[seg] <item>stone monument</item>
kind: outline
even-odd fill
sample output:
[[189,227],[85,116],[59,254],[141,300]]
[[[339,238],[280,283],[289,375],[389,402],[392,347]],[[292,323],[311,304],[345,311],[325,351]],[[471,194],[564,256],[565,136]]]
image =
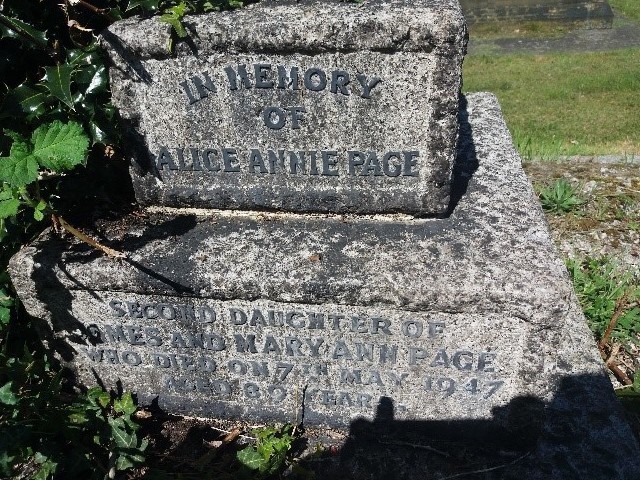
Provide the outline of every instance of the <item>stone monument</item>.
[[178,45],[174,56],[165,49],[171,31],[155,19],[118,22],[102,35],[112,61],[112,96],[124,119],[134,190],[143,210],[135,215],[86,227],[127,256],[117,260],[47,232],[11,260],[12,279],[28,312],[38,320],[42,337],[83,384],[133,390],[142,404],[155,403],[169,412],[246,422],[289,422],[304,425],[312,442],[327,443],[341,437],[341,455],[304,460],[324,478],[442,478],[465,469],[461,456],[487,466],[484,478],[605,478],[633,478],[640,461],[638,445],[620,412],[565,270],[552,245],[542,211],[521,166],[494,96],[485,93],[460,97],[461,65],[466,44],[466,28],[457,0],[393,1],[359,5],[338,3],[260,4],[241,10],[185,19],[191,40]]
[[459,0],[468,23],[472,24],[510,21],[511,22],[529,22],[533,21],[556,22],[564,24],[574,24],[594,28],[611,28],[614,14],[607,0]]

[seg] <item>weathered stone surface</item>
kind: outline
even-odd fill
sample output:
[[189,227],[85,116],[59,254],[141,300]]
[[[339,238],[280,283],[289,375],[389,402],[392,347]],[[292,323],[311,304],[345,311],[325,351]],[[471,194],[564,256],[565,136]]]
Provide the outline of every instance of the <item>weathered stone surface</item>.
[[[41,319],[41,331],[82,381],[134,389],[144,403],[154,401],[169,411],[252,421],[280,420],[334,428],[350,433],[339,458],[309,463],[326,478],[404,478],[413,471],[439,479],[473,457],[476,465],[507,465],[486,478],[633,478],[639,467],[639,448],[619,410],[565,270],[552,245],[540,207],[521,167],[495,98],[485,93],[469,96],[461,111],[460,155],[454,173],[453,205],[446,219],[417,219],[400,215],[365,217],[192,211],[192,215],[173,216],[171,209],[154,209],[146,215],[98,225],[108,244],[129,253],[127,261],[110,260],[86,247],[46,235],[11,259],[12,280],[30,314]],[[402,447],[391,463],[379,446],[387,441]],[[427,444],[412,454],[407,445]]]
[[127,121],[132,155],[132,176],[137,198],[142,205],[280,210],[298,212],[443,214],[448,205],[457,133],[456,119],[462,58],[466,45],[466,30],[457,0],[423,0],[416,2],[370,2],[365,7],[347,3],[259,4],[234,12],[188,17],[185,21],[194,41],[178,45],[176,57],[168,55],[169,27],[154,19],[117,22],[101,39],[115,65],[110,72],[113,101]]

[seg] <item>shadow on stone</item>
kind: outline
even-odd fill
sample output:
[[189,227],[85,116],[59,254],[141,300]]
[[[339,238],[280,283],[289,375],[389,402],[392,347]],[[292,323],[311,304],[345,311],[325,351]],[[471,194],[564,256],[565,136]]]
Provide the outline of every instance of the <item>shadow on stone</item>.
[[473,140],[472,130],[469,121],[469,114],[467,108],[467,100],[465,96],[461,94],[459,106],[459,131],[456,160],[453,166],[452,179],[452,185],[449,206],[445,215],[446,218],[451,215],[460,201],[466,193],[470,181],[473,175],[476,171],[479,165]]
[[125,261],[150,277],[164,284],[169,286],[174,289],[177,294],[195,294],[195,292],[192,288],[174,281],[167,277],[147,267],[140,263],[130,259],[125,259]]
[[[337,455],[321,454],[305,459],[300,465],[326,480],[339,479],[384,479],[388,480],[413,478],[436,479],[464,478],[489,480],[498,479],[522,479],[636,478],[633,471],[621,471],[620,467],[611,463],[609,445],[615,443],[616,429],[626,427],[625,420],[617,405],[602,399],[598,393],[611,388],[605,376],[575,375],[563,378],[553,399],[547,404],[532,396],[515,397],[509,404],[492,409],[493,419],[477,420],[416,421],[395,419],[396,407],[393,398],[381,397],[373,421],[358,419],[351,423],[347,439]],[[634,451],[636,445],[628,445],[629,454]]]
[[107,43],[111,49],[117,53],[126,64],[137,76],[143,83],[151,84],[152,80],[151,76],[142,63],[135,52],[118,37],[109,31],[106,30],[101,33],[102,40]]
[[[73,291],[54,273],[35,268],[30,275],[34,283],[36,298],[43,304],[50,316],[50,325],[45,319],[33,318],[34,325],[40,336],[48,341],[50,347],[57,352],[64,361],[71,361],[79,353],[71,346],[75,344],[83,345],[87,341],[94,345],[98,343],[94,335],[83,322],[72,315],[73,307]],[[68,240],[49,238],[47,248],[37,250],[33,258],[34,263],[42,268],[57,268],[65,279],[79,290],[87,292],[100,303],[100,293],[80,279],[66,266],[70,264],[94,265],[104,254],[83,243],[70,243]],[[119,241],[100,238],[103,243],[131,254],[149,243],[159,239],[186,234],[196,226],[196,216],[186,215],[147,225],[143,235],[139,235],[128,233]],[[128,258],[123,261],[135,268],[136,274],[171,288],[176,294],[189,295],[194,293],[192,288],[169,278],[176,262],[184,269],[190,268],[188,262],[173,260],[169,257],[158,257],[157,264],[147,264]],[[111,258],[110,262],[117,262]]]

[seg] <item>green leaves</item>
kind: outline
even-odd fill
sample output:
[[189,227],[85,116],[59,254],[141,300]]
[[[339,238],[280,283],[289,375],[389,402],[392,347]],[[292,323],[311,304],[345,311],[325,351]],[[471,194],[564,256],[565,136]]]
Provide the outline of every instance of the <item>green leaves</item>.
[[242,464],[250,469],[255,470],[259,470],[261,466],[265,463],[265,461],[260,453],[255,449],[249,446],[242,450],[237,453],[237,458]]
[[38,84],[25,82],[7,92],[0,114],[0,121],[4,119],[19,119],[38,124],[49,119],[75,119],[84,126],[94,143],[117,139],[117,131],[114,124],[114,109],[109,103],[108,79],[107,70],[103,58],[94,44],[91,48],[74,49],[67,51],[67,62],[59,65],[44,67],[45,75]]
[[275,473],[284,466],[289,451],[293,441],[293,427],[287,424],[279,428],[268,427],[252,431],[257,437],[256,446],[249,446],[240,451],[236,455],[237,459],[246,467],[252,470],[256,470],[261,476],[268,476]]
[[44,84],[52,95],[62,101],[66,106],[72,110],[74,109],[74,103],[71,91],[71,76],[74,69],[74,65],[64,64],[45,68]]
[[97,410],[104,409],[108,408],[111,402],[111,395],[99,387],[94,387],[89,389],[86,396],[91,406]]
[[0,157],[0,181],[14,187],[24,186],[31,183],[37,179],[38,173],[38,163],[35,157],[31,156],[31,147],[27,141],[14,132],[7,131],[6,134],[14,139],[11,147],[9,157]]
[[[9,295],[6,288],[0,288],[0,331],[8,324],[10,319],[11,309],[14,303],[14,299]],[[8,276],[5,271],[0,277],[4,284],[8,283]]]
[[136,407],[130,392],[125,392],[121,398],[114,401],[114,408],[115,412],[120,414],[127,415],[132,415],[136,411]]
[[46,103],[50,96],[45,87],[41,85],[30,86],[26,84],[22,84],[14,89],[9,91],[5,100],[3,116],[23,115],[28,119],[34,119],[44,114]]
[[[80,164],[84,164],[88,148],[88,138],[80,125],[74,122],[64,123],[58,120],[48,124],[42,125],[34,131],[30,143],[14,132],[5,132],[14,139],[9,157],[0,157],[0,181],[12,187],[23,187],[37,180],[39,167],[46,168],[56,172],[65,172]],[[6,201],[10,200],[4,192],[0,199]],[[10,210],[9,206],[14,204],[7,204],[5,210]]]
[[640,308],[634,305],[640,298],[640,288],[632,273],[623,271],[613,259],[603,258],[588,258],[581,260],[567,260],[567,267],[571,275],[575,289],[590,327],[598,339],[602,338],[614,315],[617,314],[617,322],[611,334],[612,339],[626,345],[637,343],[640,332]]
[[45,33],[34,28],[30,25],[16,18],[9,17],[2,14],[0,14],[0,32],[3,38],[13,38],[19,40],[26,46],[32,48],[36,48],[47,49],[47,40]]
[[0,194],[2,196],[10,196],[10,198],[0,200],[0,218],[7,218],[15,216],[18,212],[21,203],[19,199],[13,197],[11,190],[3,190]]
[[64,123],[58,120],[39,126],[33,133],[30,141],[12,131],[5,131],[5,134],[13,139],[8,157],[0,157],[0,240],[7,234],[6,220],[15,218],[23,205],[33,208],[33,218],[37,221],[43,220],[49,204],[39,196],[40,188],[35,188],[36,197],[32,198],[29,192],[30,185],[37,182],[39,170],[43,168],[58,173],[63,173],[85,163],[89,141],[81,125],[75,122]]
[[76,166],[85,163],[86,156],[88,148],[88,138],[80,124],[73,122],[64,124],[60,121],[55,121],[48,125],[43,125],[37,128],[32,136],[33,150],[33,155],[41,166],[57,172],[62,172],[70,170]]
[[167,8],[160,17],[160,21],[167,23],[172,26],[173,30],[179,38],[186,38],[188,34],[182,22],[183,18],[189,10],[187,6],[183,1],[180,4]]
[[543,209],[547,211],[558,213],[567,213],[574,210],[584,202],[578,197],[576,189],[566,179],[560,179],[555,181],[552,185],[542,188],[540,192],[540,198]]

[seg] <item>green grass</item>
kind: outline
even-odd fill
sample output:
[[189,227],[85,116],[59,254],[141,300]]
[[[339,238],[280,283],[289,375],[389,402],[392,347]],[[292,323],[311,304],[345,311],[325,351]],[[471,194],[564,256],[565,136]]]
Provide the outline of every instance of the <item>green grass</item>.
[[640,0],[609,0],[609,3],[613,9],[615,13],[621,14],[629,19],[640,22]]
[[640,154],[640,134],[638,126],[640,107],[640,49],[629,49],[612,52],[584,53],[556,53],[544,55],[521,54],[499,55],[470,55],[464,61],[464,92],[489,91],[497,95],[515,142],[524,158],[544,157],[551,158],[559,155]]

